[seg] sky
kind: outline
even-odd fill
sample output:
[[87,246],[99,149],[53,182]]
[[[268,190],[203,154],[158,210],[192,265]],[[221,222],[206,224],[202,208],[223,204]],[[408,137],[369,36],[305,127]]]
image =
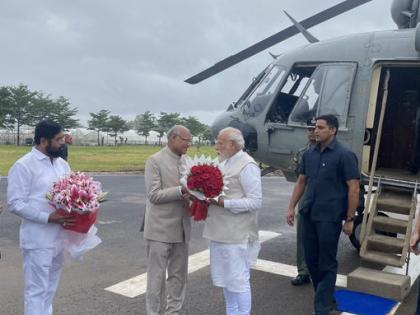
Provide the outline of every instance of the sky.
[[[299,21],[342,1],[339,0],[228,0],[80,0],[64,1],[2,0],[0,6],[0,85],[16,85],[23,83],[33,90],[41,91],[54,97],[65,96],[79,111],[78,116],[84,125],[91,112],[107,109],[113,114],[131,119],[147,110],[157,114],[161,112],[180,112],[183,116],[192,115],[210,125],[216,116],[240,96],[252,80],[272,59],[268,52],[276,54],[307,44],[301,34],[274,46],[243,62],[196,85],[186,84],[184,80],[223,59],[291,25],[282,10],[286,11]],[[390,10],[391,0],[374,0],[311,29],[311,33],[321,40],[354,33],[397,28],[391,19]]]

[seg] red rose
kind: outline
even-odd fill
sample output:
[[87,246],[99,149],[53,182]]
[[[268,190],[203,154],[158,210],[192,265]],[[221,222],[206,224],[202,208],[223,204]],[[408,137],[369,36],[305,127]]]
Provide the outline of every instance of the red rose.
[[[187,185],[188,189],[198,191],[204,194],[205,198],[212,198],[216,197],[222,193],[223,187],[223,176],[221,171],[217,166],[206,164],[201,165],[196,165],[191,168],[190,173],[187,178]],[[194,218],[194,220],[204,220],[207,215],[207,203],[203,201],[196,201],[192,203],[190,209],[190,213]]]

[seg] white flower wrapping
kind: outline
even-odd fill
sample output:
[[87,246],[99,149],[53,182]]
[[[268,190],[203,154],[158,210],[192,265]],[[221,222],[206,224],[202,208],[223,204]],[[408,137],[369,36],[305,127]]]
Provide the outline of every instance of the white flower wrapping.
[[[72,172],[55,182],[46,197],[57,211],[62,211],[71,215],[83,214],[88,215],[96,213],[94,217],[96,221],[96,214],[99,208],[99,204],[105,200],[106,193],[102,192],[101,184],[83,173],[79,172]],[[101,239],[97,235],[97,228],[91,223],[86,232],[79,233],[76,228],[74,231],[73,228],[67,229],[64,227],[60,230],[59,239],[62,241],[58,243],[61,251],[63,250],[65,262],[77,261],[82,259],[83,254],[91,250],[101,243]]]

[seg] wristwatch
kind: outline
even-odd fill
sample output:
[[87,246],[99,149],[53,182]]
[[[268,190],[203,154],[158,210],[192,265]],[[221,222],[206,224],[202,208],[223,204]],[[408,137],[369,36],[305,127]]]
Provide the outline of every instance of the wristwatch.
[[354,217],[347,216],[346,220],[344,221],[349,222],[353,222],[354,221]]

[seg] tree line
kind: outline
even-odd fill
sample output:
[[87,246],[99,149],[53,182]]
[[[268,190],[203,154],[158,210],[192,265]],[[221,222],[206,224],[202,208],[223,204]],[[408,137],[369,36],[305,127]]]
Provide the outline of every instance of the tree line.
[[[81,127],[80,121],[76,117],[78,110],[76,107],[72,107],[68,99],[62,96],[55,98],[40,91],[32,91],[25,85],[21,84],[18,86],[6,86],[0,87],[0,128],[12,130],[16,130],[17,134],[17,145],[20,145],[20,131],[22,126],[35,126],[40,120],[47,119],[53,120],[61,124],[64,129],[69,129]],[[100,140],[100,132],[105,132],[113,138],[117,144],[117,136],[126,131],[132,129],[136,131],[138,135],[145,137],[145,144],[153,130],[158,134],[159,144],[161,144],[161,140],[169,128],[176,124],[180,124],[184,125],[191,130],[192,135],[197,138],[199,143],[204,140],[211,141],[212,137],[210,127],[202,123],[194,116],[183,117],[177,112],[171,113],[161,112],[157,115],[149,111],[137,115],[133,121],[124,120],[120,115],[112,115],[109,110],[103,109],[96,113],[90,113],[90,118],[88,121],[88,129],[97,131],[98,141],[98,145],[103,144]]]
[[39,91],[32,91],[25,85],[16,86],[6,86],[0,87],[0,128],[13,129],[17,131],[17,145],[20,145],[20,130],[22,126],[35,126],[40,120],[47,119],[51,119],[61,124],[66,129],[73,128],[79,126],[79,121],[75,116],[77,113],[77,108],[72,108],[69,100],[61,96],[55,99]]
[[88,122],[88,128],[97,132],[97,137],[98,145],[101,145],[100,136],[100,132],[105,132],[114,137],[116,143],[117,141],[117,135],[127,130],[132,129],[136,131],[138,135],[145,137],[145,144],[148,144],[148,138],[152,131],[156,132],[159,140],[159,146],[161,143],[161,139],[165,134],[173,125],[180,124],[184,125],[190,130],[192,135],[197,138],[199,144],[203,141],[212,141],[212,136],[210,127],[202,123],[195,116],[181,117],[180,113],[171,113],[161,112],[157,117],[154,113],[147,111],[141,114],[137,115],[133,121],[126,121],[117,115],[110,115],[110,111],[106,110],[101,110],[96,113],[90,113],[91,118]]

